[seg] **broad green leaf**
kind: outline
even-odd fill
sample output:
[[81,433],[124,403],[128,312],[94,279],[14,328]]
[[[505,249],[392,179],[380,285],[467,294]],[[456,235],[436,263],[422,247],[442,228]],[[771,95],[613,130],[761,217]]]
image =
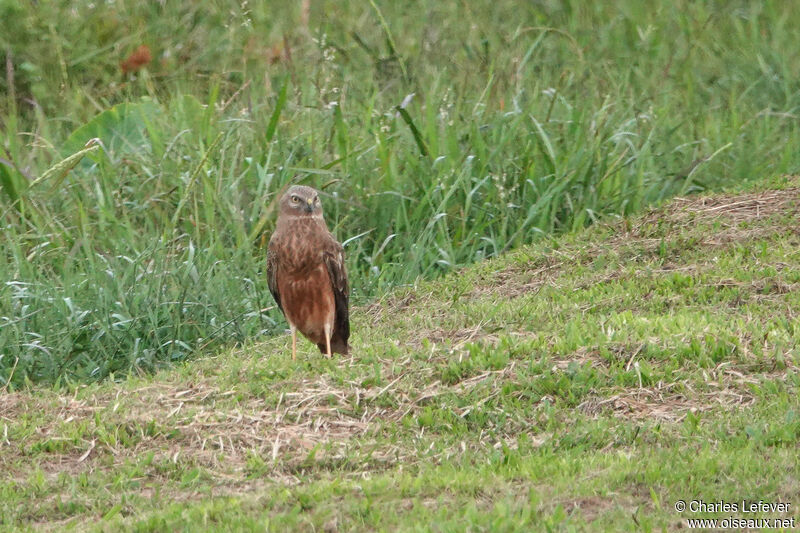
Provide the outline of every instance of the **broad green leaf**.
[[148,98],[142,98],[139,102],[119,104],[98,114],[85,124],[73,132],[67,139],[62,148],[62,154],[66,156],[74,154],[83,149],[88,141],[97,138],[104,149],[89,157],[95,160],[103,153],[114,159],[118,154],[136,152],[149,145],[147,134],[147,124],[155,119],[161,110],[159,105],[154,101]]

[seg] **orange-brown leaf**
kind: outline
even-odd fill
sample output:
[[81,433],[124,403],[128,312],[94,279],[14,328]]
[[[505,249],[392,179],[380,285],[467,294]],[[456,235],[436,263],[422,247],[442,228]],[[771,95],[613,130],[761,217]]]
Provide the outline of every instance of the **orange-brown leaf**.
[[136,72],[152,61],[152,55],[148,45],[140,45],[130,56],[120,63],[121,71],[126,74],[132,72]]

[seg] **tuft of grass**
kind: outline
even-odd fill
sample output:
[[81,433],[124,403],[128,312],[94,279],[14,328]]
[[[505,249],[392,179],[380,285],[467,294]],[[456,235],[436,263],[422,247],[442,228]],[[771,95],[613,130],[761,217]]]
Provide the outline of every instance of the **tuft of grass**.
[[[184,3],[146,3],[125,1],[56,6],[44,11],[29,3],[0,2],[0,56],[7,75],[0,77],[0,218],[3,228],[0,262],[0,384],[16,389],[28,380],[62,384],[91,381],[131,371],[148,371],[213,348],[276,332],[282,324],[265,287],[263,246],[273,226],[276,195],[289,183],[302,182],[323,189],[327,217],[334,233],[345,243],[355,302],[364,302],[392,288],[432,278],[553,234],[579,229],[604,217],[624,216],[675,195],[721,188],[798,169],[798,56],[794,29],[800,15],[785,2],[770,1],[722,9],[712,3],[615,1],[589,5],[500,1],[480,6],[426,1],[409,4],[386,2],[245,3],[202,7]],[[123,74],[119,64],[141,45],[149,46],[153,60],[141,70]],[[81,153],[93,138],[99,148]]]

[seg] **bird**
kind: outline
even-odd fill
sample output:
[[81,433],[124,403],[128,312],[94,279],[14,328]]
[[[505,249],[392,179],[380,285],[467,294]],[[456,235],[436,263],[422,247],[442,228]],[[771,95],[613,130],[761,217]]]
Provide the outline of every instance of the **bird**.
[[269,241],[267,256],[267,274],[269,290],[289,324],[292,338],[292,360],[296,359],[297,331],[319,347],[321,353],[330,358],[334,352],[348,356],[349,350],[348,340],[350,335],[349,312],[349,289],[343,247],[330,232],[325,222],[318,191],[308,186],[292,185],[281,198],[276,227]]

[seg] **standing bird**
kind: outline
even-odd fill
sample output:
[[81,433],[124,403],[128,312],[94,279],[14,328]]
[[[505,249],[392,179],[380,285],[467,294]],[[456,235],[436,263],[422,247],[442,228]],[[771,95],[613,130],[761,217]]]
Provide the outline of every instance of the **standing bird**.
[[317,191],[309,187],[296,185],[289,188],[280,201],[280,208],[275,231],[271,237],[268,248],[267,266],[268,284],[270,291],[289,324],[292,336],[292,358],[296,359],[296,339],[298,330],[319,347],[320,351],[328,357],[334,352],[347,355],[349,350],[349,290],[342,246],[329,231],[323,217],[322,208]]

